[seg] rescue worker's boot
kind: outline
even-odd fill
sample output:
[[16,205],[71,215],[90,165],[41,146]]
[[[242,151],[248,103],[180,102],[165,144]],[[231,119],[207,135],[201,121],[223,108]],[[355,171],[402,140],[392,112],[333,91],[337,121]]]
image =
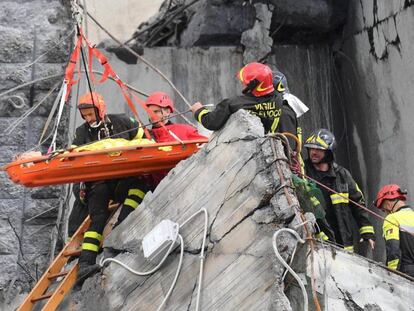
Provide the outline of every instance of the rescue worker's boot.
[[88,278],[95,274],[96,273],[100,270],[100,266],[96,263],[96,258],[97,254],[98,253],[85,250],[83,250],[80,256],[79,261],[79,266],[77,274],[76,286],[78,287],[82,286],[83,282]]
[[116,228],[129,214],[135,210],[136,209],[128,205],[124,205],[119,208],[121,208],[121,212],[119,213],[117,221],[113,227],[114,228]]

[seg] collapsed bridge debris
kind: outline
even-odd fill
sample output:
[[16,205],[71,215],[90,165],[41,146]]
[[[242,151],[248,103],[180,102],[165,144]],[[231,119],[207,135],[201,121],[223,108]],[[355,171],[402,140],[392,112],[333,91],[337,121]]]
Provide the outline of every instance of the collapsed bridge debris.
[[[285,221],[294,217],[294,210],[288,206],[276,167],[280,165],[283,178],[287,180],[291,173],[285,162],[275,160],[269,138],[264,136],[264,131],[259,119],[251,116],[246,111],[238,111],[230,120],[226,127],[212,136],[211,140],[199,153],[177,165],[161,183],[153,193],[146,196],[141,206],[110,234],[104,244],[105,248],[122,252],[115,258],[135,269],[149,271],[149,265],[142,255],[141,243],[143,236],[163,219],[169,219],[181,224],[185,219],[201,208],[206,208],[209,214],[208,238],[200,307],[204,310],[236,310],[269,309],[290,310],[288,299],[284,298],[283,289],[276,281],[284,271],[274,255],[271,245],[271,237],[276,229],[282,227]],[[166,263],[160,270],[151,276],[143,277],[134,275],[114,263],[105,268],[102,275],[97,275],[85,282],[80,297],[79,308],[105,308],[110,310],[131,309],[151,310],[161,303],[174,275],[179,259],[177,255],[170,255]],[[199,215],[179,230],[183,236],[185,249],[181,272],[173,293],[167,303],[168,309],[194,308],[196,293],[203,228],[203,218]],[[280,248],[287,249],[296,243],[292,237],[286,235]],[[285,158],[280,140],[277,144],[276,158]],[[293,196],[293,189],[287,189]]]
[[[276,230],[286,226],[297,228],[302,222],[295,211],[298,203],[291,187],[286,187],[282,180],[289,180],[291,174],[287,165],[281,142],[276,142],[276,156],[273,152],[270,139],[266,137],[259,119],[241,110],[231,117],[226,127],[215,133],[201,151],[177,165],[153,192],[146,196],[141,206],[110,234],[104,243],[105,253],[116,253],[115,258],[132,269],[142,271],[151,270],[155,265],[144,258],[141,244],[144,236],[163,220],[168,219],[182,225],[180,229],[184,246],[181,269],[174,290],[166,302],[165,310],[196,310],[201,249],[205,219],[200,214],[188,222],[184,221],[204,207],[209,213],[207,242],[205,250],[204,275],[201,289],[200,310],[303,310],[303,296],[294,280],[286,278],[287,290],[283,282],[284,268],[277,260],[272,248],[272,236]],[[294,269],[301,277],[311,298],[311,277],[314,276],[319,300],[323,309],[347,310],[389,310],[390,300],[381,297],[398,297],[400,306],[409,306],[409,294],[414,288],[412,283],[375,263],[331,245],[317,243],[312,264],[308,247],[300,247],[295,257]],[[61,306],[59,310],[156,310],[170,291],[180,263],[178,247],[167,259],[158,271],[148,276],[136,276],[114,262],[107,264],[101,273],[87,279],[80,291],[72,293]],[[278,238],[278,249],[284,258],[288,259],[296,244],[296,239],[289,233]],[[354,272],[358,273],[358,284],[353,283],[354,277],[350,277]],[[314,310],[314,305],[309,301],[310,310]],[[285,190],[289,196],[289,205]]]

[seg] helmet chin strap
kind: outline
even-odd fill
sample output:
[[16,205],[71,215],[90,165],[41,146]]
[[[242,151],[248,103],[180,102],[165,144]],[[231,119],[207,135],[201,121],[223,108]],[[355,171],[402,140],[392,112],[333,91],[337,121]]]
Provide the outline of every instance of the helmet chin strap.
[[94,123],[88,125],[92,128],[97,128],[102,124],[102,120],[98,121],[100,122],[95,121]]

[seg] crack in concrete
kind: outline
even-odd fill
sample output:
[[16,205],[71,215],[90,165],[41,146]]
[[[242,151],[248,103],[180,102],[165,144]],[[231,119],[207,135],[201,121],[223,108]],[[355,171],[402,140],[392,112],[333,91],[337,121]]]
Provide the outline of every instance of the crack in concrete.
[[149,278],[153,275],[151,275],[146,278],[146,279],[139,283],[135,286],[126,294],[122,304],[124,307],[127,301],[129,296],[138,288],[145,284],[148,279],[151,279]]
[[231,256],[235,255],[240,256],[245,256],[252,257],[258,259],[268,258],[267,257],[266,255],[256,255],[251,253],[245,252],[247,253],[241,252],[224,253],[222,252],[215,252],[214,255],[222,255],[227,256],[225,255]]
[[[395,28],[397,35],[395,39],[390,42],[390,45],[394,46],[398,45],[397,49],[401,54],[400,49],[401,43],[400,38],[398,34],[396,23],[396,17],[402,12],[406,10],[406,9],[414,4],[414,0],[406,0],[407,5],[405,4],[401,9],[394,13],[380,20],[378,17],[378,7],[377,0],[374,0],[374,6],[373,11],[374,17],[374,21],[373,25],[369,26],[367,25],[366,18],[364,12],[363,0],[359,0],[361,8],[362,14],[363,24],[364,24],[363,28],[352,33],[343,38],[343,42],[354,36],[364,34],[362,33],[367,32],[371,50],[373,46],[371,43],[371,38],[373,41],[373,30],[382,24],[387,22],[391,19],[394,19]],[[375,54],[374,56],[380,60],[383,60]]]
[[[220,239],[216,240],[208,239],[214,244],[219,241],[223,238],[242,222],[247,218],[253,215],[255,211],[262,208],[267,207],[271,199],[276,192],[273,192],[269,194],[264,196],[257,207],[251,211],[232,227],[226,232],[222,235]],[[211,233],[213,225],[213,224],[218,216],[222,207],[223,207],[225,203],[235,196],[237,194],[243,191],[251,185],[254,181],[256,176],[257,176],[268,169],[273,163],[270,163],[260,170],[256,172],[255,176],[253,177],[249,183],[242,188],[238,189],[235,193],[226,199],[221,205],[217,212],[213,222],[211,223],[209,232]]]
[[190,297],[190,299],[189,303],[187,307],[187,311],[189,311],[191,306],[192,300],[193,295],[197,285],[198,281],[199,280],[196,280],[193,287]]
[[405,0],[404,5],[404,9],[405,9],[413,5],[414,5],[414,0]]
[[364,311],[364,308],[358,305],[353,299],[351,294],[347,291],[342,290],[339,286],[334,277],[334,276],[331,275],[331,278],[335,284],[336,288],[339,290],[343,297],[342,299],[345,303],[345,307],[350,311]]
[[[238,170],[235,174],[233,179],[229,184],[225,192],[225,200],[221,203],[219,208],[218,208],[216,213],[213,219],[210,224],[209,229],[210,234],[212,230],[212,228],[222,208],[227,201],[235,195],[230,196],[232,197],[227,198],[227,193],[237,178],[238,173],[243,169],[246,164],[256,156],[259,152],[257,151],[251,155],[246,161],[244,161]],[[248,185],[252,184],[251,183],[257,175],[255,173],[255,175],[249,183]],[[209,238],[210,242],[215,243],[210,239],[212,238]],[[239,190],[235,193],[237,193],[241,190]],[[245,188],[244,186],[243,189]]]
[[237,227],[242,223],[248,218],[252,216],[256,211],[262,208],[267,207],[267,205],[263,206],[260,205],[254,209],[246,215],[238,222],[235,224],[217,240],[216,240],[212,243],[216,244],[218,243],[222,240],[229,234]]

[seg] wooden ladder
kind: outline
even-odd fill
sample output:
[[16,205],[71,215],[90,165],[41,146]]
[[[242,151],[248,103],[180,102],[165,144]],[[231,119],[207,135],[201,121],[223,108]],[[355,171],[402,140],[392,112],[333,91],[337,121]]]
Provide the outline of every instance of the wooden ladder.
[[[89,228],[91,221],[89,215],[87,217],[69,241],[58,255],[20,306],[16,311],[29,311],[33,309],[36,303],[47,299],[46,303],[41,310],[46,311],[54,311],[59,305],[67,294],[68,294],[75,283],[77,277],[78,263],[68,270],[62,272],[62,269],[67,263],[71,256],[79,256],[81,252],[81,247],[84,234]],[[112,230],[118,216],[120,204],[112,201],[108,204],[108,209],[111,213],[102,235],[103,237],[101,244],[102,245],[103,241]],[[56,289],[48,291],[50,285],[57,285]]]
[[[20,311],[31,311],[37,302],[47,300],[46,304],[42,308],[43,311],[55,310],[75,283],[77,275],[78,266],[77,262],[71,269],[62,271],[71,256],[79,256],[81,251],[81,245],[83,241],[83,236],[89,227],[91,221],[89,215],[80,226],[71,239],[57,256],[32,290],[17,310]],[[47,291],[52,284],[58,286],[53,290]]]

